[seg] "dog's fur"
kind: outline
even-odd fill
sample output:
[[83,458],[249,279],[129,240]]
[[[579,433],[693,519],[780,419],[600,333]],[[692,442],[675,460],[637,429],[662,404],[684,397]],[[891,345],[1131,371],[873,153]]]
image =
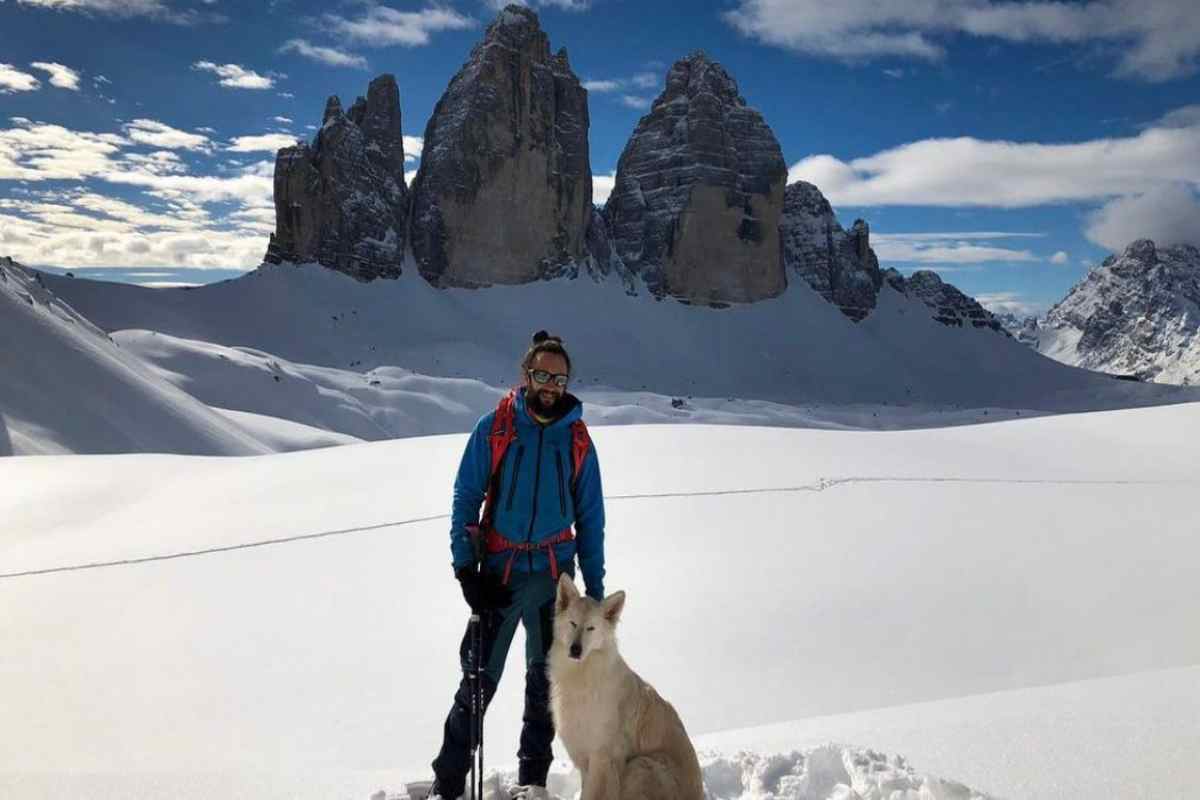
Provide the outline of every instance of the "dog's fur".
[[696,754],[676,710],[630,668],[619,654],[614,631],[624,606],[625,592],[616,592],[601,602],[580,595],[569,575],[560,576],[555,606],[554,639],[548,656],[552,712],[557,731],[582,778],[582,800],[704,800],[702,775]]

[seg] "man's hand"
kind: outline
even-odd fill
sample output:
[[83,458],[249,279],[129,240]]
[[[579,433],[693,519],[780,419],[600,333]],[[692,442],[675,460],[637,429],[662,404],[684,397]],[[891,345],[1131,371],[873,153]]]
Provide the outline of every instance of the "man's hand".
[[506,608],[512,603],[512,591],[501,583],[500,577],[489,573],[480,574],[474,567],[465,567],[456,572],[456,577],[460,582],[465,600],[475,613]]

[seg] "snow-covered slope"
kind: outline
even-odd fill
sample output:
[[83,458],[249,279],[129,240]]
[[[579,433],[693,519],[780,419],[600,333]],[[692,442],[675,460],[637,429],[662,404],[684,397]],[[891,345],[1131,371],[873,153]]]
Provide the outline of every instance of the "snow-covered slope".
[[363,284],[318,266],[268,265],[240,279],[191,289],[148,290],[137,287],[44,276],[49,285],[105,330],[151,330],[190,340],[256,349],[295,363],[367,371],[380,366],[398,366],[427,376],[476,379],[496,387],[516,381],[516,362],[532,331],[542,327],[564,336],[575,362],[576,389],[617,388],[685,398],[738,398],[796,404],[814,403],[933,404],[1057,411],[1099,409],[1177,401],[1200,396],[1170,387],[1138,386],[1057,364],[993,330],[949,327],[934,322],[927,307],[884,286],[875,313],[856,325],[799,280],[778,298],[725,309],[692,306],[642,295],[628,297],[619,281],[598,284],[585,277],[483,289],[434,289],[409,269],[400,279]]
[[[1194,504],[1200,473],[1200,403],[920,431],[862,432],[687,425],[593,426],[608,498],[608,589],[629,591],[621,645],[631,664],[675,703],[693,736],[800,719],[1200,664],[1200,634],[1194,624],[1200,541],[1194,534]],[[297,535],[343,531],[323,538],[117,567],[1,579],[0,741],[21,741],[21,748],[0,748],[0,788],[74,785],[99,798],[104,787],[143,787],[140,797],[359,798],[427,776],[453,689],[465,608],[450,575],[445,519],[463,434],[383,441],[242,460],[145,455],[0,459],[0,573],[240,545]],[[909,757],[913,766],[999,797],[1115,798],[1136,782],[1168,792],[1186,784],[1186,774],[1158,772],[1165,753],[1185,753],[1196,739],[1195,703],[1176,702],[1142,728],[1139,708],[1168,704],[1136,693],[1140,684],[1097,696],[1093,726],[1051,701],[1022,707],[1024,732],[1013,723],[1016,704],[980,702],[955,718],[912,712],[906,748],[895,731],[876,741],[830,722],[829,739]],[[512,765],[522,703],[519,641],[488,722],[489,765]],[[36,800],[54,793],[32,789],[15,795]],[[809,748],[816,727],[793,747]]]
[[269,448],[237,425],[158,376],[139,359],[127,353],[44,285],[40,277],[6,258],[0,260],[0,456],[15,453],[124,452],[168,452],[219,455],[246,455],[270,452]]

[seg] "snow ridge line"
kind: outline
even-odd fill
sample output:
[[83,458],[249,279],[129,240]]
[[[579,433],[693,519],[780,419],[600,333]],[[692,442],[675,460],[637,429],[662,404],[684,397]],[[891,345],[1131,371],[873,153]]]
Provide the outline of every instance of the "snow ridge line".
[[[1182,480],[1160,480],[1020,479],[941,477],[858,476],[841,478],[820,478],[814,483],[797,486],[612,495],[606,495],[605,500],[621,500],[776,493],[821,492],[840,486],[855,483],[944,483],[989,484],[1078,485],[1148,485],[1181,486],[1200,485],[1200,481]],[[449,513],[361,526],[188,551],[117,560],[77,564],[0,574],[0,580],[48,574],[161,561],[355,533],[365,532],[449,518]]]

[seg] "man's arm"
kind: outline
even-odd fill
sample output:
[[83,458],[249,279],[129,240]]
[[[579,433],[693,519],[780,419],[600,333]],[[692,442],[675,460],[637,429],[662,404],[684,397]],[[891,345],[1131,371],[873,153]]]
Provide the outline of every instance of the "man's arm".
[[604,540],[605,516],[601,478],[598,459],[593,441],[584,460],[573,492],[576,512],[577,553],[587,595],[597,600],[602,600],[604,596],[603,581],[605,573]]
[[466,526],[476,524],[479,519],[480,508],[484,499],[491,470],[491,452],[488,440],[494,416],[493,411],[479,420],[467,442],[454,483],[450,533],[450,542],[454,572],[474,564],[474,553]]

